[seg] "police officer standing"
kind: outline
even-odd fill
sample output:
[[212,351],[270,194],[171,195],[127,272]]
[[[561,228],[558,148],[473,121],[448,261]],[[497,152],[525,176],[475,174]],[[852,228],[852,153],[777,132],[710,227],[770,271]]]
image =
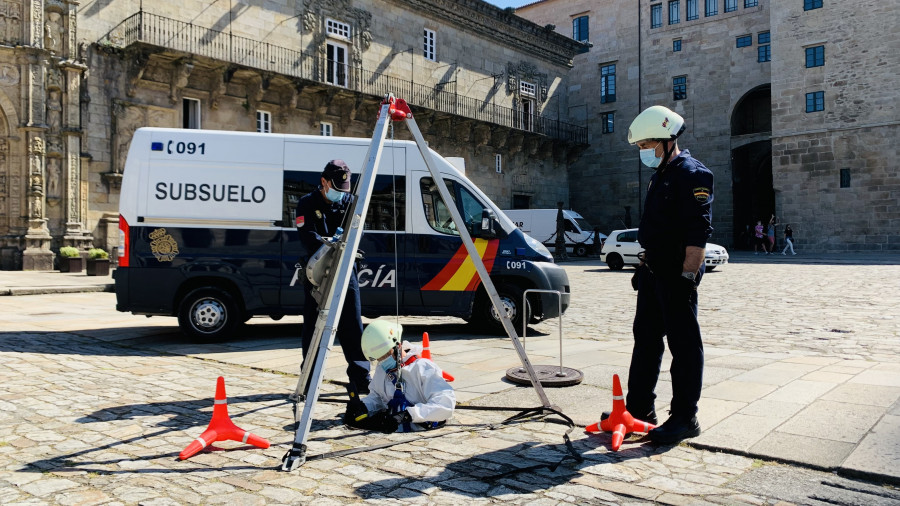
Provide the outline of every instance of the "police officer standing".
[[[350,170],[344,161],[336,159],[327,163],[322,173],[318,190],[303,197],[298,202],[296,224],[305,253],[301,260],[305,263],[323,244],[315,235],[332,238],[341,225],[345,214],[350,211],[354,198],[350,191]],[[347,373],[350,382],[360,394],[368,393],[370,364],[361,350],[362,323],[358,276],[354,265],[337,328],[337,335],[345,358],[348,364]],[[305,359],[309,350],[318,314],[319,308],[311,293],[313,287],[306,276],[302,276],[304,289],[304,305],[302,335],[303,354]]]
[[711,234],[711,204],[713,200],[713,173],[686,151],[678,149],[677,138],[686,130],[683,118],[665,107],[653,105],[638,115],[629,128],[628,142],[639,147],[641,162],[657,170],[650,179],[637,239],[645,250],[644,263],[638,268],[636,284],[638,292],[636,312],[633,325],[634,343],[628,382],[627,408],[636,418],[656,423],[655,389],[659,376],[666,337],[672,357],[671,371],[673,395],[668,420],[649,433],[650,440],[659,443],[673,443],[701,434],[696,416],[703,378],[704,355],[698,319],[698,298],[697,289],[704,272],[705,245]]

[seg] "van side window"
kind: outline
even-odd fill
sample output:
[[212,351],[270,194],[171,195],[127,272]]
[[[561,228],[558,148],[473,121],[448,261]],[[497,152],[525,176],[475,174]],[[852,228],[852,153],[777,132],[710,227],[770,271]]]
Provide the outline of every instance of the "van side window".
[[569,220],[567,219],[562,221],[564,221],[564,231],[566,232],[570,232],[574,233],[578,232],[575,227],[573,223]]
[[[365,230],[379,230],[384,231],[405,230],[405,176],[377,175],[365,220]],[[314,191],[319,191],[321,172],[285,171],[284,175],[283,198],[283,227],[293,227],[296,216],[296,208],[300,198]],[[351,176],[351,184],[355,185],[358,177],[357,173]],[[395,185],[398,190],[396,195],[393,190]]]
[[321,172],[284,171],[283,198],[283,216],[282,218],[284,227],[293,227],[296,219],[296,209],[299,199],[312,191],[316,191],[320,183]]
[[[459,235],[450,213],[440,196],[439,192],[432,178],[425,177],[420,180],[420,185],[426,218],[430,226],[438,232],[454,235]],[[485,206],[478,199],[465,188],[454,181],[446,178],[445,183],[454,199],[468,230],[473,230],[476,226],[480,228],[482,213]]]
[[377,175],[375,181],[373,191],[365,219],[365,230],[380,231],[405,231],[405,212],[406,206],[405,183],[405,176]]
[[[441,233],[453,235],[459,235],[453,222],[451,214],[443,201],[435,184],[433,178],[427,177],[420,180],[420,186],[426,219],[431,227],[435,230]],[[444,179],[450,193],[455,197],[455,185],[452,180]]]

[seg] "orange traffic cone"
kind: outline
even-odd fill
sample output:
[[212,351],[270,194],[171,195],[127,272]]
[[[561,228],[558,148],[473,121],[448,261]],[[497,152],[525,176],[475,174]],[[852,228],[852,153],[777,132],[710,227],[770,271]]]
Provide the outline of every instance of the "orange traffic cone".
[[613,410],[608,418],[597,423],[587,426],[586,431],[595,433],[600,431],[613,432],[612,439],[612,447],[613,451],[617,451],[620,447],[626,434],[633,432],[647,432],[655,427],[655,425],[634,418],[626,409],[624,397],[618,374],[614,374],[613,379]]
[[[432,360],[430,349],[430,341],[428,333],[424,331],[423,336],[422,345],[423,349],[422,354],[422,358],[434,361]],[[454,381],[454,377],[445,371],[442,370],[442,375],[444,380],[450,382]]]
[[197,453],[213,442],[231,440],[249,444],[264,449],[270,446],[268,441],[236,426],[230,419],[228,414],[224,378],[220,376],[217,380],[213,416],[207,429],[194,441],[187,446],[179,455],[179,459],[184,460],[189,458]]

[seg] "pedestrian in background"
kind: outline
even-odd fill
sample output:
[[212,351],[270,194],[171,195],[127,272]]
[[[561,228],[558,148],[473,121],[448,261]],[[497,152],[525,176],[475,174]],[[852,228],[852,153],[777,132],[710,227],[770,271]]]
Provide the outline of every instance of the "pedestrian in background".
[[768,248],[768,253],[774,253],[776,230],[777,222],[776,218],[774,214],[772,214],[768,224],[767,232]]
[[760,220],[758,220],[756,225],[754,228],[754,254],[758,255],[760,246],[768,255],[765,245],[765,237],[764,228]]
[[786,252],[789,248],[793,256],[797,254],[794,250],[793,243],[793,231],[791,226],[788,223],[785,228],[784,233],[785,246],[782,252],[783,255],[786,255]]
[[645,258],[637,278],[638,294],[633,328],[634,344],[629,372],[626,407],[635,418],[656,424],[655,393],[666,342],[672,355],[671,371],[673,395],[670,405],[670,416],[663,424],[648,433],[653,442],[668,444],[699,435],[701,430],[696,417],[702,387],[704,352],[698,320],[698,286],[704,272],[705,245],[712,232],[711,207],[713,200],[713,173],[686,150],[680,150],[676,140],[686,129],[682,116],[662,106],[652,106],[636,116],[628,131],[628,143],[639,146],[641,162],[657,170],[650,179],[637,239],[645,249]]

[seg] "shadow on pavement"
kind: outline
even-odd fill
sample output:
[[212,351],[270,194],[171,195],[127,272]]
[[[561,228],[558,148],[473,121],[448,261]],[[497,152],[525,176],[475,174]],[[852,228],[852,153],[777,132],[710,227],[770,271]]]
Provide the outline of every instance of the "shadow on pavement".
[[[564,444],[546,444],[531,442],[523,442],[505,449],[489,451],[448,463],[440,474],[411,482],[408,477],[392,478],[364,485],[356,489],[356,494],[365,499],[383,497],[389,493],[391,498],[408,499],[429,495],[434,488],[481,497],[511,500],[513,495],[543,490],[572,481],[583,475],[582,469],[602,464],[619,463],[633,459],[645,458],[653,454],[664,452],[673,447],[658,447],[653,444],[627,440],[620,451],[593,452],[609,443],[609,434],[578,440],[573,443],[576,449],[583,457],[583,461],[577,462],[570,458],[560,463],[561,459],[570,455]],[[414,486],[403,488],[400,496],[394,489],[405,484]]]
[[[111,470],[105,466],[125,462],[171,460],[177,459],[179,452],[173,452],[143,456],[124,455],[120,458],[109,458],[108,450],[114,452],[118,446],[127,446],[157,437],[162,437],[171,432],[184,431],[186,435],[199,435],[210,421],[214,398],[197,399],[199,400],[133,404],[100,409],[75,420],[75,422],[85,424],[118,421],[171,414],[172,417],[149,426],[161,428],[154,432],[142,434],[103,445],[34,461],[27,465],[21,470],[26,472],[63,471],[94,472],[101,474],[160,473],[181,473],[185,472],[260,469],[254,465],[186,467],[191,463],[187,461],[172,469],[156,467],[142,469],[134,468]],[[229,416],[239,427],[241,418],[253,413],[270,409],[287,409],[291,405],[286,393],[227,397],[229,406],[264,403],[268,405],[246,410],[236,409]],[[325,430],[340,422],[336,420],[313,420],[313,430]],[[225,448],[210,445],[202,452],[227,451],[250,449],[256,448],[248,445]],[[92,453],[108,457],[103,460],[87,460],[79,458]]]

